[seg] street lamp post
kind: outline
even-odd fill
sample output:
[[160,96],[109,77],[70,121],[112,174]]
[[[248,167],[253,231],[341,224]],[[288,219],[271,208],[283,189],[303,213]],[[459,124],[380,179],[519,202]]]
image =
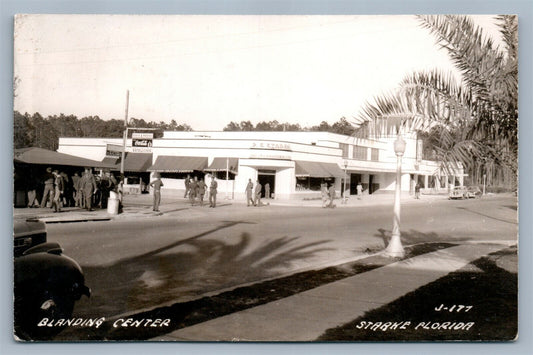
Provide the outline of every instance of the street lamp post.
[[399,134],[394,144],[394,149],[397,159],[396,178],[396,182],[394,206],[393,228],[391,239],[385,251],[386,256],[402,258],[405,253],[401,242],[400,233],[400,213],[401,207],[400,203],[401,197],[401,171],[402,157],[405,151],[406,143]]
[[126,149],[128,130],[128,117],[129,95],[129,90],[127,90],[126,97],[126,102],[125,115],[124,124],[123,141],[123,145],[121,154],[120,175],[120,179],[124,181],[124,164]]
[[344,160],[344,178],[343,195],[343,203],[346,204],[347,202],[346,189],[347,175],[347,171],[348,161],[346,160]]

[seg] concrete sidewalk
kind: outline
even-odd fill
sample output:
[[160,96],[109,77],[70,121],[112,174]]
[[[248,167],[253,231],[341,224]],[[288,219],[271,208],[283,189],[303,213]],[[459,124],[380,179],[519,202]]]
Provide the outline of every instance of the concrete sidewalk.
[[155,341],[314,341],[328,329],[345,324],[362,316],[369,311],[389,303],[408,293],[434,281],[458,269],[483,256],[508,247],[511,243],[502,242],[501,244],[467,244],[433,252],[397,262],[335,282],[325,285],[273,302],[181,329],[153,339]]

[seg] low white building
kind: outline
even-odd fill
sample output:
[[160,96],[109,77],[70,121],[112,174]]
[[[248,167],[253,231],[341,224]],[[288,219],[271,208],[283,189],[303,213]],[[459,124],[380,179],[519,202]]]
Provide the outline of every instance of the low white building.
[[[163,192],[183,193],[186,175],[209,179],[211,175],[217,177],[219,193],[229,198],[244,198],[246,183],[259,181],[264,187],[268,182],[272,198],[302,198],[319,196],[321,183],[334,184],[337,191],[342,192],[345,185],[347,193],[356,195],[356,186],[360,181],[367,195],[395,190],[396,158],[392,144],[397,137],[374,139],[363,139],[325,132],[197,132],[166,131],[161,138],[154,139],[141,152],[132,145],[132,139],[127,140],[126,148],[125,171],[142,178],[146,184],[150,178],[149,173],[160,172],[164,184]],[[412,191],[417,180],[423,189],[442,190],[447,189],[449,185],[463,185],[463,170],[459,168],[454,177],[441,176],[438,162],[421,160],[421,142],[413,135],[404,137],[406,148],[402,161],[402,191]],[[59,152],[97,160],[115,161],[119,164],[117,153],[122,147],[123,139],[91,138],[63,138],[59,139]]]

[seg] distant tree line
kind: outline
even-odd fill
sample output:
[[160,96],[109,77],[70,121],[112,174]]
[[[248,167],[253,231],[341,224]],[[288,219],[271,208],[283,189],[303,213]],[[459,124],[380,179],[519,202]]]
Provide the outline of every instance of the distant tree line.
[[[103,120],[97,116],[89,116],[79,119],[74,115],[64,115],[64,114],[49,116],[45,118],[37,112],[32,115],[27,113],[22,114],[15,110],[14,115],[14,148],[35,147],[39,147],[52,150],[57,150],[59,137],[87,137],[96,138],[100,137],[119,138],[123,137],[124,125],[124,119],[119,119]],[[192,131],[192,128],[186,124],[179,124],[173,119],[170,123],[160,122],[147,122],[142,119],[130,118],[128,121],[128,127],[145,128],[158,128],[162,131],[153,134],[157,137],[163,131]]]
[[[59,137],[84,137],[97,138],[101,137],[122,138],[124,129],[124,119],[103,120],[97,116],[89,116],[78,119],[75,115],[66,115],[62,114],[44,117],[38,113],[31,114],[14,111],[14,148],[37,147],[53,150],[57,150]],[[243,121],[239,123],[231,122],[224,127],[223,131],[322,131],[347,135],[352,135],[356,129],[343,117],[337,122],[331,125],[324,121],[320,125],[307,128],[302,128],[299,124],[281,123],[275,120],[268,122],[259,122],[255,126],[249,121]],[[154,137],[159,137],[163,131],[193,131],[192,127],[186,124],[179,124],[173,119],[170,123],[160,122],[147,122],[143,119],[129,118],[127,127],[144,128],[157,128],[161,130],[154,132]]]
[[225,131],[320,131],[340,134],[347,135],[351,135],[355,133],[355,128],[344,116],[340,120],[331,125],[327,122],[323,121],[318,125],[310,127],[302,127],[298,124],[285,123],[281,123],[276,120],[270,121],[269,122],[263,121],[258,123],[254,126],[250,121],[242,121],[239,123],[235,122],[231,122],[222,129]]

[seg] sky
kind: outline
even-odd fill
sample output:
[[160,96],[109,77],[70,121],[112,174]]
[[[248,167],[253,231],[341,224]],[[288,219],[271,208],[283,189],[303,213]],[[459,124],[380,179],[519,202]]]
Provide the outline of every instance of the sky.
[[[446,52],[435,45],[435,39],[414,16],[359,16],[355,15],[307,16],[272,15],[268,16],[174,15],[20,15],[15,22],[14,72],[17,82],[14,109],[25,114],[39,112],[42,116],[55,115],[98,116],[103,119],[125,119],[126,92],[129,91],[128,117],[158,122],[175,120],[179,124],[188,124],[195,130],[221,130],[230,122],[250,121],[254,123],[276,120],[310,127],[325,121],[332,124],[344,116],[350,121],[357,116],[365,103],[380,95],[394,90],[405,76],[415,71],[439,70],[459,77]],[[497,43],[501,43],[494,17],[489,15],[471,17]]]

